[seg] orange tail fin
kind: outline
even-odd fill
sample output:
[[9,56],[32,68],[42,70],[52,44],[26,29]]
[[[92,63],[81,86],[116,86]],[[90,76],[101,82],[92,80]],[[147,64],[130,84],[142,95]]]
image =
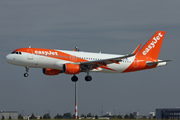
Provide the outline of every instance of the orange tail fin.
[[157,31],[146,44],[142,47],[140,51],[138,52],[136,57],[144,57],[153,59],[157,60],[158,58],[158,57],[161,47],[165,33],[165,31]]

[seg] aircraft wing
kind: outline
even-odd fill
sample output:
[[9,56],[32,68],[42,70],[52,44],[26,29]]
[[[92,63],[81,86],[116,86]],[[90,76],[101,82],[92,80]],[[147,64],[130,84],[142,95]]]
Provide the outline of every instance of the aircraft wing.
[[121,64],[118,62],[122,61],[122,59],[126,58],[131,57],[137,54],[137,52],[138,52],[141,45],[140,43],[135,50],[130,54],[114,58],[105,59],[93,61],[83,62],[78,63],[80,64],[82,69],[84,69],[84,71],[87,71],[87,69],[90,70],[94,69],[98,69],[98,67],[103,66],[107,67],[107,64],[116,63],[117,64]]
[[87,68],[91,70],[91,69],[98,68],[100,66],[107,66],[107,64],[115,63],[120,64],[119,62],[123,60],[122,59],[134,56],[136,54],[130,54],[128,55],[127,55],[119,57],[106,59],[93,61],[84,62],[80,62],[80,64],[81,66],[86,68],[87,70]]

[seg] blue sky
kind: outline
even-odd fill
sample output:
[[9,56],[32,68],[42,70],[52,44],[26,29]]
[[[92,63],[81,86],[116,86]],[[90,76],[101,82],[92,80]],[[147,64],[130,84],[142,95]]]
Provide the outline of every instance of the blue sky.
[[52,1],[45,0],[35,1],[37,0],[25,1],[16,0],[18,1],[0,1],[0,53],[1,57],[0,61],[1,65],[0,76],[1,110],[16,110],[22,113],[22,109],[26,115],[34,113],[42,116],[47,110],[51,110],[51,117],[58,113],[62,114],[66,112],[72,112],[74,115],[74,83],[71,82],[70,75],[61,74],[57,76],[44,76],[41,69],[31,68],[29,72],[29,77],[24,79],[23,75],[26,68],[8,64],[4,60],[4,56],[16,49],[30,46],[38,48],[45,48],[73,50],[76,45],[81,51],[97,52],[101,51],[104,53],[127,54],[132,52],[140,42],[143,46],[155,32],[159,30],[166,31],[160,54],[158,59],[175,59],[166,66],[150,70],[121,74],[113,74],[91,73],[93,80],[87,83],[84,79],[86,74],[82,73],[78,75],[79,79],[78,84],[78,107],[79,114],[87,114],[90,112],[95,115],[101,115],[102,103],[104,113],[111,111],[114,115],[114,106],[116,106],[116,114],[125,114],[131,112],[135,112],[139,111],[141,115],[148,114],[158,108],[179,107],[179,90],[179,59],[178,51],[180,50],[179,45],[180,17],[179,12],[180,1],[176,0],[171,1],[165,0],[157,0],[146,1],[140,0],[132,1],[128,0],[124,1],[114,0],[97,0],[85,1],[81,0],[71,1],[56,0]]

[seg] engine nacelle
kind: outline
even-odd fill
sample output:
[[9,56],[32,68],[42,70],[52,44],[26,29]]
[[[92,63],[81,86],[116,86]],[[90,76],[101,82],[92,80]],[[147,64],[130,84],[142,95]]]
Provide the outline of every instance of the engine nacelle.
[[44,74],[47,75],[57,75],[62,71],[55,69],[44,68],[42,69]]
[[67,63],[63,65],[63,72],[66,74],[74,74],[72,75],[76,74],[79,74],[81,69],[80,67],[81,66],[77,64],[73,64]]

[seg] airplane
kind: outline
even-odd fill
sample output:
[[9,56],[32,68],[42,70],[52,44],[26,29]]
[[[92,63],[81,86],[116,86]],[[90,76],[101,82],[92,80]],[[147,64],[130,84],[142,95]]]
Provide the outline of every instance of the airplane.
[[116,73],[121,73],[132,72],[154,68],[161,66],[168,64],[166,63],[173,60],[159,60],[158,57],[161,47],[165,33],[165,31],[157,31],[144,46],[140,49],[141,44],[130,54],[125,55],[113,54],[105,54],[100,52],[98,53],[86,52],[80,51],[77,47],[73,50],[72,51],[52,49],[36,48],[31,48],[31,45],[27,48],[20,48],[15,50],[11,53],[6,56],[5,59],[6,62],[14,65],[23,66],[26,68],[26,73],[24,73],[24,77],[28,77],[28,72],[30,67],[38,68],[42,68],[42,70],[43,74],[52,76],[53,75],[57,75],[61,73],[72,75],[71,81],[72,79],[73,83],[78,81],[78,77],[76,75],[80,73],[80,72],[84,72],[88,74],[86,75],[85,80],[87,81],[91,81],[92,79],[88,72]]

